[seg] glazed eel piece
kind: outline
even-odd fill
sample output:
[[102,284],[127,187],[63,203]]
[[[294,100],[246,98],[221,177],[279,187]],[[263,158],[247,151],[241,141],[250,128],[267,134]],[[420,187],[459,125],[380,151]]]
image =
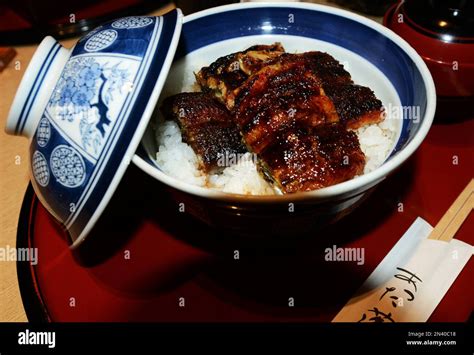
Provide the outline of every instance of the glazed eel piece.
[[224,168],[223,157],[231,157],[234,155],[247,152],[247,150],[242,142],[239,130],[232,118],[230,113],[223,104],[219,102],[209,94],[197,92],[190,93],[182,93],[166,98],[163,103],[161,110],[166,119],[175,120],[178,124],[182,133],[183,141],[190,145],[199,158],[203,169],[208,172],[216,172]]
[[252,46],[243,51],[233,53],[219,58],[209,66],[201,68],[199,72],[195,74],[197,82],[200,85],[203,92],[210,92],[219,100],[227,105],[227,101],[232,99],[231,93],[243,84],[248,77],[265,66],[268,61],[278,57],[285,51],[280,43],[275,43],[271,45],[258,45]]
[[[384,116],[384,109],[381,102],[370,88],[355,84],[350,75],[338,61],[330,55],[323,52],[314,51],[297,55],[290,55],[287,60],[292,61],[303,61],[310,69],[312,73],[318,77],[324,92],[333,102],[340,120],[348,129],[356,129],[365,125],[377,123],[383,120]],[[294,58],[295,56],[299,59]]]
[[264,151],[260,155],[259,163],[261,171],[277,184],[283,192],[288,193],[313,190],[336,184],[350,179],[357,175],[361,174],[365,165],[365,156],[360,147],[357,135],[352,131],[347,130],[339,123],[322,124],[311,130],[306,127],[294,127],[281,132],[279,137]]
[[283,47],[277,43],[271,46],[256,46],[218,59],[208,67],[203,68],[195,75],[203,91],[213,95],[231,110],[248,150],[259,155],[260,170],[285,193],[318,189],[350,179],[364,171],[365,157],[361,150],[357,136],[351,130],[383,119],[383,106],[369,88],[354,84],[350,75],[338,61],[328,54],[316,51],[299,54],[284,53]]
[[[295,57],[285,55],[274,61],[249,77],[243,85],[234,91],[234,118],[250,151],[258,154],[261,171],[270,179],[274,181],[284,193],[313,190],[348,180],[361,173],[365,165],[365,157],[360,148],[359,142],[355,133],[346,129],[345,123],[341,118],[333,101],[325,92],[323,83],[330,79],[334,85],[353,85],[349,75],[342,69],[325,71],[319,68],[311,68],[315,61],[304,59],[303,55]],[[334,63],[325,61],[325,66],[330,66]]]
[[196,79],[203,92],[210,92],[230,109],[234,107],[235,94],[248,78],[266,66],[294,62],[299,62],[318,78],[318,82],[328,97],[332,100],[337,113],[341,121],[348,129],[355,129],[368,124],[380,122],[383,118],[383,108],[381,103],[370,88],[354,84],[350,75],[338,61],[327,53],[315,51],[298,54],[286,53],[281,43],[275,43],[271,45],[255,45],[243,51],[230,54],[219,58],[210,65],[201,69],[196,75]]
[[[351,76],[337,60],[327,53],[315,51],[298,54],[284,53],[266,62],[266,66],[285,65],[294,64],[305,68],[307,75],[311,75],[318,84],[322,90],[322,94],[328,97],[332,102],[335,108],[340,121],[349,129],[355,129],[368,124],[377,123],[383,120],[383,114],[384,110],[381,102],[375,95],[371,89],[354,83]],[[228,108],[233,108],[236,95],[241,91],[240,86],[231,93],[227,102]]]

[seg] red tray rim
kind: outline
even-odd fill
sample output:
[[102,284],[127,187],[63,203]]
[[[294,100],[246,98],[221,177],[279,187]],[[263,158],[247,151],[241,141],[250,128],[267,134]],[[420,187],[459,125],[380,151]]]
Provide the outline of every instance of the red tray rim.
[[[42,295],[40,287],[37,281],[36,272],[34,266],[27,262],[17,261],[17,277],[22,301],[27,318],[29,322],[42,323],[48,323],[52,321]],[[34,216],[38,205],[38,201],[31,183],[29,183],[23,199],[19,217],[16,242],[17,248],[24,248],[31,247],[34,234],[34,226],[32,222]]]

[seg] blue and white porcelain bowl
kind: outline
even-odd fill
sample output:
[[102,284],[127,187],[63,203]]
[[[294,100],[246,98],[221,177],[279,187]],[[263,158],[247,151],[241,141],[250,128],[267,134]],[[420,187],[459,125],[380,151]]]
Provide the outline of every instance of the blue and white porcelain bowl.
[[6,128],[7,133],[24,136],[30,138],[31,179],[36,193],[43,204],[66,227],[75,245],[79,244],[89,232],[109,201],[139,144],[155,106],[170,67],[178,43],[183,17],[178,9],[161,17],[138,16],[118,19],[98,27],[79,40],[72,50],[65,49],[51,37],[46,37],[39,46],[25,73],[12,105]]
[[143,143],[132,160],[137,166],[160,182],[169,185],[178,202],[185,202],[186,210],[207,223],[241,233],[271,233],[287,235],[306,231],[335,221],[356,207],[366,197],[367,193],[407,160],[421,144],[432,124],[436,103],[435,88],[429,72],[419,55],[405,41],[388,29],[373,21],[346,11],[319,5],[299,3],[245,3],[213,8],[185,17],[175,61],[162,93],[162,97],[178,92],[183,78],[220,56],[243,49],[254,44],[282,42],[287,51],[298,51],[321,50],[330,53],[343,63],[352,75],[355,82],[371,87],[384,104],[418,110],[418,116],[409,116],[409,110],[403,110],[398,125],[398,133],[393,150],[385,162],[375,170],[346,182],[311,192],[270,196],[252,196],[234,195],[187,184],[165,174],[154,160],[158,149],[152,129],[147,130],[143,138]]

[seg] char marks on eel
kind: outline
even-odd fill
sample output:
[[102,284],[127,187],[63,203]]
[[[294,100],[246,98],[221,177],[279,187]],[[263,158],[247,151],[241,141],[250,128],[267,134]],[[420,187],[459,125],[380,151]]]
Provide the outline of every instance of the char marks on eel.
[[247,151],[241,140],[241,136],[238,129],[226,107],[211,96],[205,93],[195,93],[182,93],[166,98],[161,109],[164,115],[168,119],[174,119],[178,124],[182,132],[183,140],[191,146],[200,159],[202,168],[208,172],[217,171],[224,167],[217,166],[221,155],[232,156],[230,155],[244,153]]

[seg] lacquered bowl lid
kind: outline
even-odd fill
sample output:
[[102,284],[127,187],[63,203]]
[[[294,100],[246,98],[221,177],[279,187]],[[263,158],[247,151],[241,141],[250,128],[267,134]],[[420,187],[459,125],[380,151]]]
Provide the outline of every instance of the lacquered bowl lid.
[[389,28],[407,41],[416,50],[426,63],[435,81],[437,94],[439,98],[457,99],[461,97],[471,101],[474,94],[474,11],[474,2],[450,1],[408,0],[394,5],[388,10],[384,18],[384,25]]
[[51,37],[45,38],[34,55],[19,87],[8,118],[6,129],[7,133],[26,136],[30,139],[31,179],[36,193],[43,204],[68,230],[74,246],[79,244],[87,235],[105,208],[127,168],[148,124],[167,76],[177,47],[182,25],[182,12],[178,8],[160,17],[140,16],[121,18],[98,27],[79,40],[71,51],[63,48]]
[[405,16],[405,20],[412,26],[427,36],[447,42],[454,42],[465,43],[474,41],[474,2],[461,0],[411,0],[403,2],[400,6],[400,12]]

